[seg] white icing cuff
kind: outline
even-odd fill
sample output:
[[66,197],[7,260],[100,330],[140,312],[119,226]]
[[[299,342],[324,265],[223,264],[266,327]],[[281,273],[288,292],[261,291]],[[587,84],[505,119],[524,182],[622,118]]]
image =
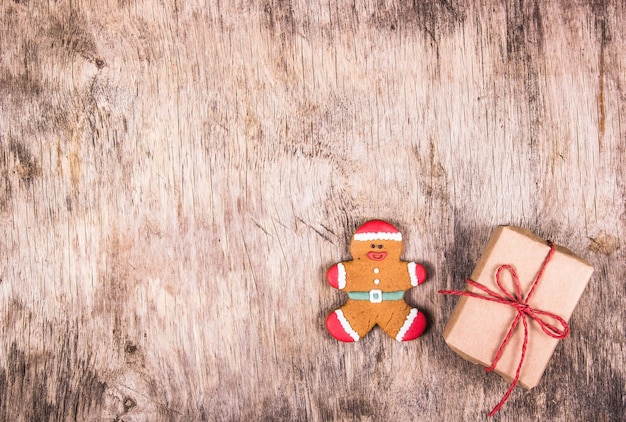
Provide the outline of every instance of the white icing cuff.
[[416,308],[412,308],[409,314],[408,315],[406,320],[396,337],[397,341],[401,342],[404,336],[408,330],[410,328],[418,313],[418,311]]
[[408,265],[408,270],[410,278],[411,284],[411,285],[415,287],[419,284],[419,281],[416,275],[416,263],[414,262],[409,262]]
[[359,335],[352,328],[340,309],[335,311],[335,312],[338,318],[338,319],[346,333],[348,333],[350,336],[355,342],[359,340]]
[[341,262],[337,264],[338,270],[338,289],[344,289],[346,286],[346,271],[344,266]]
[[397,232],[398,233],[376,232],[378,233],[370,232],[365,233],[358,233],[354,235],[354,240],[359,241],[385,240],[390,240],[401,241],[402,237],[401,233]]

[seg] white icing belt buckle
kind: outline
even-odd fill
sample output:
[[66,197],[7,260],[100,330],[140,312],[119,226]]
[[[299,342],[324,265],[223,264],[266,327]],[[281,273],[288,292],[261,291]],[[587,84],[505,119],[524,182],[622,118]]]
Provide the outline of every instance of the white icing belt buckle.
[[370,301],[372,303],[381,303],[383,298],[382,291],[378,289],[374,289],[369,291]]

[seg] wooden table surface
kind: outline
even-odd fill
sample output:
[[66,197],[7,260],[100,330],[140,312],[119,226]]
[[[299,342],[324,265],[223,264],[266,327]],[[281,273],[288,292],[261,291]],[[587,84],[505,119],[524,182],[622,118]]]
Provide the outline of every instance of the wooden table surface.
[[[483,420],[509,386],[506,381],[460,358],[445,345],[441,334],[457,299],[436,294],[442,288],[462,289],[495,226],[517,224],[569,248],[592,263],[596,270],[570,321],[572,335],[560,343],[539,386],[529,391],[518,387],[495,420],[620,421],[626,413],[625,327],[626,305],[626,7],[623,1],[467,1],[201,1],[153,0],[81,1],[3,0],[0,9],[0,417],[6,421],[304,420]],[[424,263],[430,279],[409,293],[409,300],[429,316],[429,329],[419,340],[399,344],[377,328],[356,344],[337,343],[325,330],[324,318],[346,298],[325,283],[325,271],[333,263],[349,259],[348,242],[355,228],[372,217],[395,223],[405,236],[403,259]]]

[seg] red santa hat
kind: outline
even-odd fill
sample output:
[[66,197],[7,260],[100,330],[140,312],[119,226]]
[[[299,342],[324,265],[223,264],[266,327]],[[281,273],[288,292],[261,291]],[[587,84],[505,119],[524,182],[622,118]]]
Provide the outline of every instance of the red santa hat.
[[402,236],[398,229],[392,225],[382,220],[373,220],[365,223],[357,229],[354,235],[354,240],[359,241],[387,240],[402,241]]

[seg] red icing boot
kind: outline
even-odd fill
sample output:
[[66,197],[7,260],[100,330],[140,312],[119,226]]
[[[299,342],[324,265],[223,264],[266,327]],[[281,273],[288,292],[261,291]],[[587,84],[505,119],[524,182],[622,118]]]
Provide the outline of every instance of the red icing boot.
[[[337,310],[329,315],[326,321],[326,325],[327,329],[332,336],[336,339],[340,341],[347,342],[351,342],[358,341],[359,337],[357,333],[350,327],[341,310]],[[343,327],[345,326],[347,330]],[[349,330],[351,334],[348,332]]]
[[[426,316],[421,312],[417,312],[417,315],[411,320],[412,312],[407,319],[406,326],[408,323],[408,327],[401,337],[399,332],[397,340],[400,341],[408,341],[413,340],[421,336],[425,329],[427,324]],[[413,309],[414,311],[418,310]]]

